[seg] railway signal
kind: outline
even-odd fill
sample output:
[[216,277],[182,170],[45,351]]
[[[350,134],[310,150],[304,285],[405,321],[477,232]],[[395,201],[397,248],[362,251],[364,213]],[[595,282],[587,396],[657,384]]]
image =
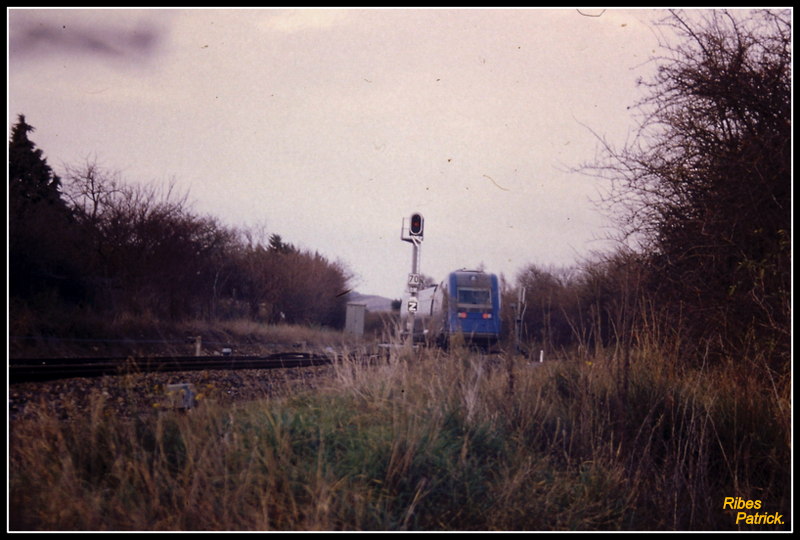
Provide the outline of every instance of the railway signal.
[[406,222],[407,218],[403,218],[403,223],[401,229],[401,239],[406,242],[410,242],[416,246],[420,245],[423,240],[424,228],[424,217],[419,213],[418,212],[411,214],[408,224]]
[[413,344],[414,322],[414,318],[418,308],[418,300],[416,296],[419,289],[420,283],[419,264],[421,244],[423,240],[424,224],[424,219],[421,213],[416,212],[411,214],[408,230],[408,236],[405,235],[405,218],[403,218],[403,224],[401,228],[401,240],[412,243],[413,248],[412,253],[412,265],[411,272],[408,276],[407,286],[410,297],[406,305],[408,316],[406,323],[406,332],[411,344]]
[[422,215],[418,213],[414,213],[411,217],[409,232],[410,235],[416,237],[423,237],[424,219]]

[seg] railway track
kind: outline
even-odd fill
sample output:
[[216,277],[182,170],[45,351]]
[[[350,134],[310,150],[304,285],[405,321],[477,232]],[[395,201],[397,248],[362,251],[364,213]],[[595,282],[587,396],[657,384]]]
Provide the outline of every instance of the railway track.
[[10,360],[9,383],[35,382],[77,377],[96,377],[106,375],[121,375],[131,373],[217,370],[297,368],[329,364],[335,360],[336,356],[302,352],[287,352],[261,356],[246,356],[196,357],[178,356],[162,357],[158,356],[134,358],[39,358]]

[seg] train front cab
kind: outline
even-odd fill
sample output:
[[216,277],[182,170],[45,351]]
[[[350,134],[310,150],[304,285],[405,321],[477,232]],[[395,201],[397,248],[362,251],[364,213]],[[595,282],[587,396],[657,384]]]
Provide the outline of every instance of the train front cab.
[[497,275],[477,271],[458,271],[450,274],[448,281],[448,324],[450,337],[461,334],[467,342],[477,345],[492,346],[498,341],[501,329],[500,308],[500,298]]

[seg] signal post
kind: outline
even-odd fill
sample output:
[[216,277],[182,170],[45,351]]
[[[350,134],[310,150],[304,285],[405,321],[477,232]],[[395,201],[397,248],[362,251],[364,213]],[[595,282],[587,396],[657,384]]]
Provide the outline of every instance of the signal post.
[[424,233],[424,217],[419,213],[413,213],[411,216],[408,231],[408,236],[405,236],[405,217],[401,229],[401,240],[412,243],[412,265],[411,272],[408,276],[407,287],[408,285],[409,297],[407,306],[408,314],[408,319],[406,325],[406,332],[408,333],[411,345],[413,345],[415,315],[418,309],[418,293],[420,282],[420,274],[419,270],[421,245]]

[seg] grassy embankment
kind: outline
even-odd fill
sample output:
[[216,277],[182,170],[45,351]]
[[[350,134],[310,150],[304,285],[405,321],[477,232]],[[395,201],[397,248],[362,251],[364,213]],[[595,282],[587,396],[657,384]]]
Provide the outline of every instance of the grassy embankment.
[[126,421],[98,394],[89,414],[65,422],[43,405],[34,417],[15,421],[10,430],[10,530],[726,530],[737,530],[735,510],[722,509],[725,497],[762,501],[760,513],[783,513],[784,526],[740,526],[752,530],[789,529],[790,413],[788,383],[765,378],[758,358],[711,368],[679,368],[678,352],[643,344],[630,353],[630,371],[623,377],[620,356],[611,351],[566,361],[531,363],[519,357],[493,360],[461,349],[394,352],[385,364],[368,367],[346,360],[337,365],[325,390],[222,406],[209,399],[190,412],[158,411]]

